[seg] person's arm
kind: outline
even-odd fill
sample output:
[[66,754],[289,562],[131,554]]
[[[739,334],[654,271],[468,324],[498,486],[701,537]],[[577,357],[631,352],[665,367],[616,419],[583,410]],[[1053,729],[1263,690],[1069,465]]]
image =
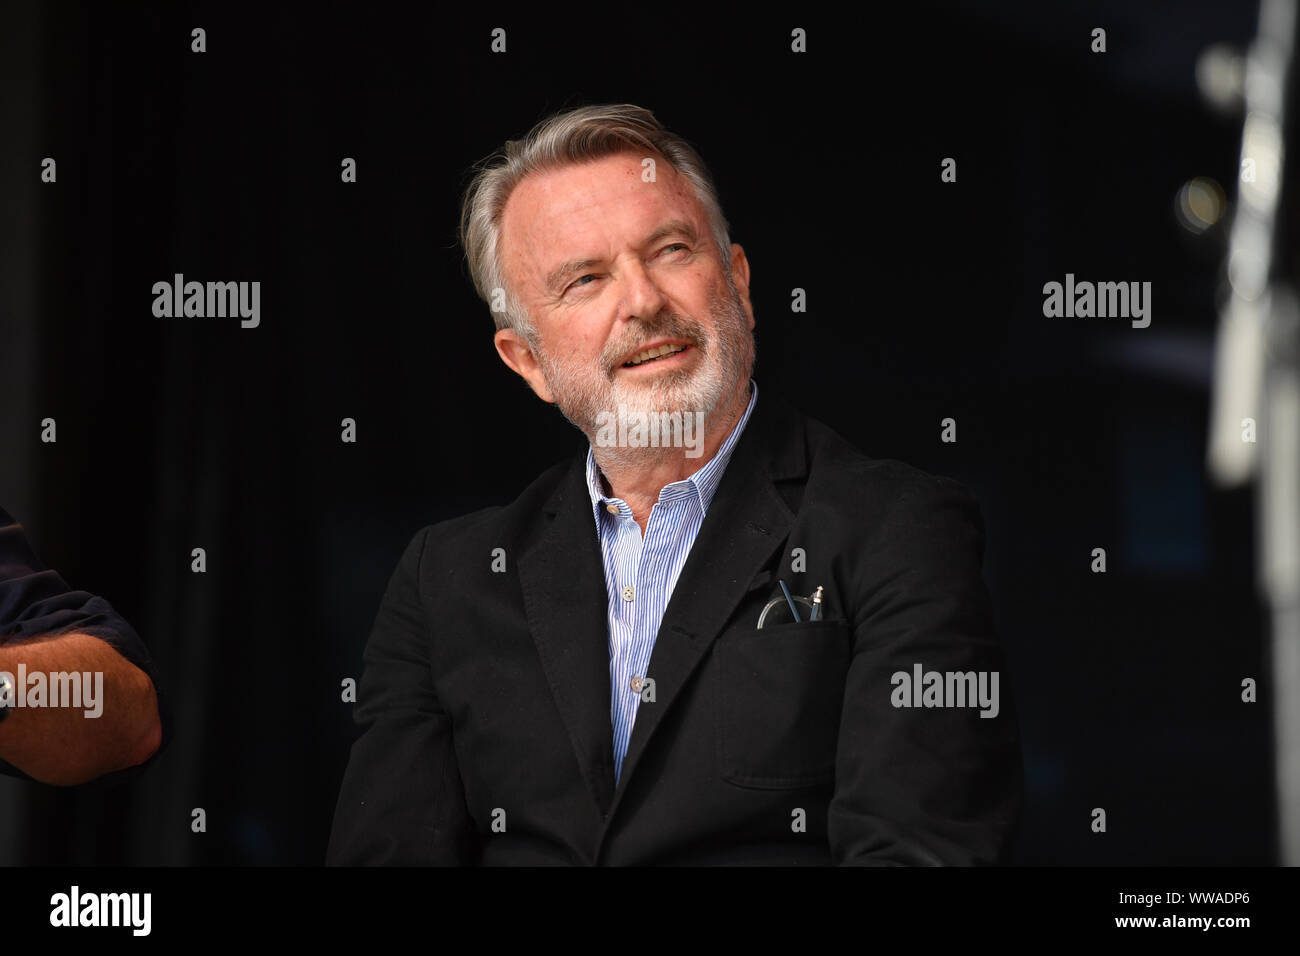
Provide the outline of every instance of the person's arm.
[[[17,686],[20,674],[39,675],[45,706],[11,707],[0,725],[0,757],[33,779],[55,785],[78,785],[108,773],[145,763],[158,750],[162,734],[155,689],[149,677],[105,641],[89,634],[72,633],[8,641],[0,646],[0,672],[11,674]],[[81,706],[50,706],[55,674],[79,675]],[[37,686],[28,678],[29,687],[15,686],[15,693],[23,695]]]
[[[9,706],[0,727],[0,772],[52,784],[75,785],[98,779],[107,784],[136,776],[166,744],[169,733],[168,707],[152,660],[141,638],[103,597],[71,589],[59,574],[41,564],[16,521],[0,508],[0,670],[11,677],[18,706]],[[82,675],[74,689],[82,693],[83,707],[52,707],[52,673],[62,697],[65,688],[71,693],[73,673]],[[95,698],[87,704],[86,691]]]
[[[956,481],[928,476],[909,484],[894,503],[860,568],[861,604],[854,625],[853,654],[846,686],[837,756],[836,789],[829,809],[828,826],[833,862],[838,865],[971,865],[1004,862],[1023,802],[1023,771],[1018,729],[1004,658],[993,630],[990,605],[981,574],[984,533],[977,503]],[[997,716],[981,717],[981,707],[894,707],[894,673],[912,675],[918,663],[923,671],[998,672]]]
[[452,737],[452,720],[440,703],[433,684],[430,655],[431,627],[420,593],[421,567],[430,533],[427,528],[414,537],[391,578],[364,653],[364,665],[353,715],[362,732],[353,746],[339,795],[326,859],[328,865],[460,865],[474,862],[474,828],[467,810]]

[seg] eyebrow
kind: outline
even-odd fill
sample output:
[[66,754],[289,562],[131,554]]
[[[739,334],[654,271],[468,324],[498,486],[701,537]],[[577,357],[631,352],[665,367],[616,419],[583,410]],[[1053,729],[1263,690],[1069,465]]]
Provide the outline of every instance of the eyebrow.
[[[548,292],[558,292],[563,282],[570,276],[599,264],[602,260],[590,258],[584,258],[567,261],[549,272],[546,277],[545,286]],[[692,224],[682,219],[673,219],[662,224],[650,233],[641,244],[646,247],[671,235],[681,235],[693,242],[698,241],[698,232]]]

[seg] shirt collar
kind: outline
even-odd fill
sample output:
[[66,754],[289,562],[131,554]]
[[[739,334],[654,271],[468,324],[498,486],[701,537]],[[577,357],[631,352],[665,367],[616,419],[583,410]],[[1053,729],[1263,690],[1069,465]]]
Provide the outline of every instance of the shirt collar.
[[[660,494],[660,500],[664,500],[666,491],[685,490],[696,496],[701,506],[702,511],[706,513],[727,466],[735,445],[742,434],[756,404],[758,389],[756,382],[750,379],[750,399],[743,414],[715,455],[703,466],[685,479],[665,485]],[[586,467],[588,489],[598,526],[600,519],[600,512],[612,503],[622,511],[628,506],[620,499],[607,496],[603,493],[600,472],[595,460],[593,448],[589,446]]]

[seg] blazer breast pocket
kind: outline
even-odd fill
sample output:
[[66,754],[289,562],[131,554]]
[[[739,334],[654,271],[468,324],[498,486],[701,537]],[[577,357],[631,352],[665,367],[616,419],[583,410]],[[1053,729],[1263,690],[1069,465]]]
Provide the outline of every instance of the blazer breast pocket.
[[850,648],[850,627],[845,621],[824,620],[728,632],[715,644],[718,714],[716,724],[718,758],[724,780],[739,786],[762,789],[785,789],[825,784],[834,780],[836,748]]

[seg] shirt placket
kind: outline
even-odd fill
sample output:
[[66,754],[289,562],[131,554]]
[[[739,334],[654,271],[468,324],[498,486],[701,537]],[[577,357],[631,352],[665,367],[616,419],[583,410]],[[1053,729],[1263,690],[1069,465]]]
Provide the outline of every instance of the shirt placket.
[[[613,695],[611,719],[620,735],[630,735],[631,724],[635,714],[635,702],[630,700],[627,695],[636,640],[637,610],[637,593],[640,587],[638,569],[644,545],[639,528],[631,516],[625,503],[619,502],[619,514],[615,519],[613,555],[615,567],[614,583],[615,590],[611,597],[613,627],[610,634],[611,644],[611,682],[613,687],[624,689],[624,693]],[[621,770],[621,753],[625,751],[626,740],[619,740]]]

